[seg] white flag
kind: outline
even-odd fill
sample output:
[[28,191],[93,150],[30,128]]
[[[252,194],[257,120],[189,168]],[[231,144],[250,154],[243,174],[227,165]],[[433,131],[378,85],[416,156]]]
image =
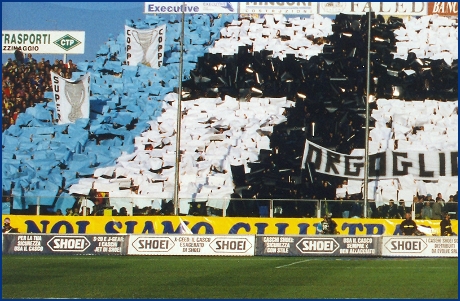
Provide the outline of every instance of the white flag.
[[193,233],[184,222],[183,220],[179,218],[180,219],[179,232],[181,234],[193,234]]
[[58,74],[51,71],[51,75],[53,88],[53,94],[55,102],[55,112],[58,120],[58,124],[75,123],[76,120],[80,118],[89,118],[89,113],[90,107],[89,103],[90,89],[90,74],[88,73],[77,80],[73,81],[62,77]]
[[128,65],[136,65],[140,63],[151,67],[157,69],[161,67],[163,63],[165,38],[166,24],[152,29],[137,29],[125,25],[126,59]]

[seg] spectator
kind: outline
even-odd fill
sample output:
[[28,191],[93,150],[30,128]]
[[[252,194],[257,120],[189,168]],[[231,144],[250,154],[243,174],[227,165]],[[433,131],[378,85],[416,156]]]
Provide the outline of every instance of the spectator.
[[323,220],[319,225],[318,223],[318,230],[320,233],[321,234],[339,234],[336,229],[337,227],[337,223],[334,221],[333,221],[331,217],[327,215],[324,215]]
[[449,213],[450,217],[454,219],[457,219],[457,213],[456,215],[457,209],[457,204],[454,200],[454,195],[451,195],[450,194],[449,199],[445,206],[445,212],[448,213]]
[[4,224],[2,228],[2,233],[19,233],[17,228],[13,228],[10,223],[10,219],[9,218],[5,218],[4,220]]
[[424,206],[421,212],[421,218],[427,220],[433,219],[432,218],[432,210],[431,205],[429,201],[426,201]]
[[389,202],[387,213],[388,218],[392,219],[397,218],[398,218],[398,206],[395,204],[393,199],[390,199]]
[[421,219],[422,217],[422,216],[421,212],[424,206],[423,205],[423,201],[424,197],[422,196],[416,197],[418,196],[414,196],[413,201],[414,203],[415,219]]
[[72,214],[72,209],[71,208],[67,208],[66,211],[66,216],[71,216]]
[[436,220],[441,220],[442,218],[442,198],[440,197],[436,197],[436,201],[433,205],[432,210],[432,215],[431,219]]
[[361,218],[363,213],[363,210],[361,204],[357,199],[352,205],[350,212],[350,216],[353,218]]
[[56,215],[61,216],[63,216],[63,214],[61,210],[62,209],[57,209],[56,211]]
[[73,210],[73,213],[70,215],[75,216],[80,216],[79,211],[79,210],[76,206]]
[[403,221],[400,225],[400,228],[402,232],[402,235],[409,236],[415,236],[415,233],[417,229],[417,225],[416,225],[415,221],[413,221],[411,217],[411,213],[407,213],[405,214],[405,218]]
[[453,232],[452,229],[449,212],[444,215],[444,219],[440,222],[441,232],[441,236],[456,236],[456,233]]

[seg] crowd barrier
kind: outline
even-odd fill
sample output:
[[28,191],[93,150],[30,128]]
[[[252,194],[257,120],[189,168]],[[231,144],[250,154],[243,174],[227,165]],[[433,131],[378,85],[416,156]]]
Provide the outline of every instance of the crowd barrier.
[[222,236],[181,234],[167,235],[131,235],[127,234],[105,235],[55,234],[9,234],[3,234],[2,247],[2,254],[19,254],[28,255],[37,254],[102,255],[161,255],[236,256],[302,256],[365,257],[458,257],[458,236],[386,236],[368,235],[364,236],[334,235],[229,235]]

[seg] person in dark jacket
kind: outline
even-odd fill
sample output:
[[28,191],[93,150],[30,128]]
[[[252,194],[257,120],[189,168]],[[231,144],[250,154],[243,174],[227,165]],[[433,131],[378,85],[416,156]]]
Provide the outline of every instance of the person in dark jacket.
[[444,215],[444,219],[440,222],[441,232],[441,236],[456,236],[456,234],[452,231],[452,227],[449,213],[447,213]]
[[405,216],[405,220],[400,224],[400,228],[402,232],[402,235],[411,236],[415,235],[416,229],[417,231],[417,226],[415,222],[415,221],[412,220],[411,213],[406,213]]

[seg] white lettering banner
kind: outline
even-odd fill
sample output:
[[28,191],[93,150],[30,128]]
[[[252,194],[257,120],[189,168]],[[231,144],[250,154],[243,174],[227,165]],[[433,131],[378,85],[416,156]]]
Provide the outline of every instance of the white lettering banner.
[[[412,175],[415,180],[437,180],[440,176],[454,177],[458,177],[458,151],[442,152],[422,152],[414,151],[404,152],[388,151],[381,153],[369,154],[369,179],[383,179],[395,178],[408,175]],[[336,176],[359,179],[364,179],[364,156],[354,156],[337,153],[306,140],[302,162],[302,169],[305,169],[307,163],[312,163],[316,172]]]
[[416,16],[427,15],[427,9],[428,7],[427,2],[323,2],[319,2],[319,14],[323,15],[334,14],[354,14],[361,15],[366,14],[369,10],[369,3],[371,7],[372,12],[382,15],[403,16],[407,16],[411,15]]
[[183,235],[182,234],[165,236],[155,235],[129,235],[128,255],[180,255],[233,256],[254,256],[255,240],[255,235],[239,236],[232,235],[228,236],[200,235]]
[[58,121],[58,124],[75,123],[76,120],[80,118],[89,118],[89,114],[90,106],[89,102],[90,90],[90,74],[88,73],[77,80],[74,81],[64,78],[57,74],[51,71],[51,75],[53,87],[53,92],[55,103],[55,110]]
[[140,63],[151,67],[157,69],[163,65],[166,24],[152,29],[138,29],[127,26],[125,26],[125,38],[127,61],[128,65],[136,65]]
[[403,236],[405,237],[397,236],[383,236],[382,239],[383,246],[382,247],[382,256],[407,257],[458,257],[458,240],[457,236]]

